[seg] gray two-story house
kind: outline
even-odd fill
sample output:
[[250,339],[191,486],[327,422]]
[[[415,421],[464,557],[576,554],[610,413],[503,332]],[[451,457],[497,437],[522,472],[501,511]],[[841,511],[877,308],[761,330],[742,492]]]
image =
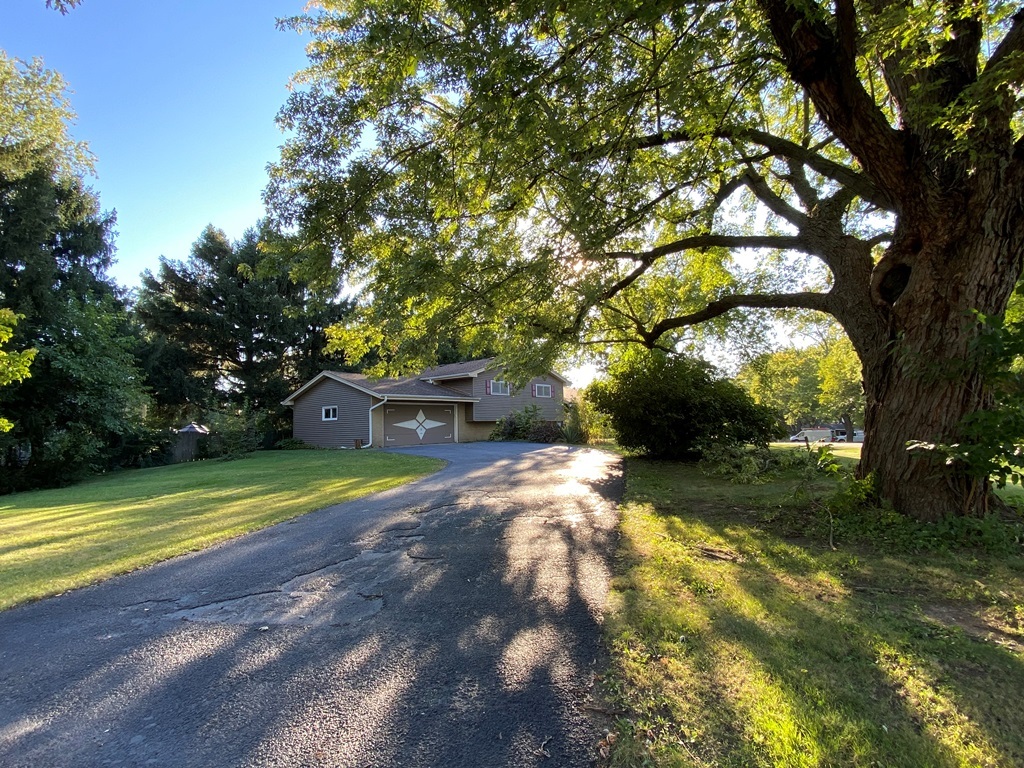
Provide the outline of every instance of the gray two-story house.
[[566,380],[554,372],[534,378],[518,389],[512,387],[492,358],[430,368],[417,376],[394,379],[372,379],[360,374],[323,371],[293,393],[282,403],[293,408],[293,436],[310,444],[325,447],[375,446],[382,447],[464,442],[486,440],[500,418],[531,405],[536,406],[542,419],[555,422],[564,420],[563,395]]

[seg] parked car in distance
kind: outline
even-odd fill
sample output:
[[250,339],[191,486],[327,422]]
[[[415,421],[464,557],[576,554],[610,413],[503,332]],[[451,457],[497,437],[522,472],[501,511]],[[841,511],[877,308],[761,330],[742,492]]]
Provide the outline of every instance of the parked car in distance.
[[791,437],[790,441],[804,441],[803,433],[831,431],[831,438],[820,437],[818,438],[809,437],[808,440],[812,441],[819,440],[831,440],[831,442],[843,443],[847,442],[864,443],[864,434],[863,430],[855,430],[852,441],[848,439],[846,430],[842,429],[836,429],[832,430],[805,430]]
[[806,429],[802,430],[790,437],[790,442],[816,442],[820,441],[829,442],[833,441],[833,434],[831,429],[822,428],[820,429]]

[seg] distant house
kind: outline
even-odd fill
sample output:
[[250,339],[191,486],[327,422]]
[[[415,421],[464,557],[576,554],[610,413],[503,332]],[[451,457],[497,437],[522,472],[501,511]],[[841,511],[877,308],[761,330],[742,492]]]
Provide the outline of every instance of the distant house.
[[361,374],[323,371],[290,395],[282,404],[293,408],[293,437],[313,445],[328,447],[376,446],[385,447],[446,443],[459,443],[486,440],[499,418],[532,405],[536,406],[542,418],[549,421],[563,421],[563,392],[567,380],[552,372],[535,378],[519,389],[512,388],[492,358],[430,368],[417,376],[394,379],[373,379]]

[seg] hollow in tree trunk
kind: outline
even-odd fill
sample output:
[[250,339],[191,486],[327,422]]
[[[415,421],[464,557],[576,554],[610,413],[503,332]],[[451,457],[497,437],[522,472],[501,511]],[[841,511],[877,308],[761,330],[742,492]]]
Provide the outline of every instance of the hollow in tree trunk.
[[887,326],[887,342],[862,353],[866,401],[865,434],[859,476],[874,475],[881,496],[890,501],[898,511],[922,520],[936,520],[951,516],[981,516],[989,509],[991,487],[987,477],[973,476],[937,451],[908,449],[910,443],[951,444],[961,441],[963,417],[992,406],[992,393],[980,372],[973,346],[982,327],[977,314],[994,315],[1004,312],[1021,267],[1022,236],[994,238],[983,231],[994,223],[1012,229],[1010,218],[1018,203],[1000,206],[996,201],[986,208],[986,226],[976,225],[982,218],[968,208],[958,218],[947,212],[928,221],[931,226],[901,232],[875,271],[872,293]]

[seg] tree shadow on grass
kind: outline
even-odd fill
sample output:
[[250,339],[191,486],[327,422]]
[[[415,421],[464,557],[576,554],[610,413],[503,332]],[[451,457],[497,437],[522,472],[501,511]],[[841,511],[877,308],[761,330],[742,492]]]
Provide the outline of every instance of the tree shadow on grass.
[[[1024,712],[1012,702],[1024,685],[1024,661],[1020,654],[931,617],[921,610],[922,585],[903,595],[900,584],[878,584],[882,591],[864,590],[866,567],[845,570],[836,564],[842,556],[807,543],[783,540],[726,515],[695,514],[681,509],[677,499],[654,518],[664,545],[648,557],[658,558],[670,584],[644,585],[638,575],[624,609],[631,626],[643,626],[647,616],[683,611],[688,635],[673,643],[671,623],[649,620],[656,629],[640,638],[664,667],[675,665],[693,675],[684,683],[697,691],[673,716],[694,721],[672,723],[680,735],[700,727],[709,732],[689,749],[715,765],[1024,765]],[[891,555],[877,577],[912,571],[923,563],[912,558],[894,565]]]

